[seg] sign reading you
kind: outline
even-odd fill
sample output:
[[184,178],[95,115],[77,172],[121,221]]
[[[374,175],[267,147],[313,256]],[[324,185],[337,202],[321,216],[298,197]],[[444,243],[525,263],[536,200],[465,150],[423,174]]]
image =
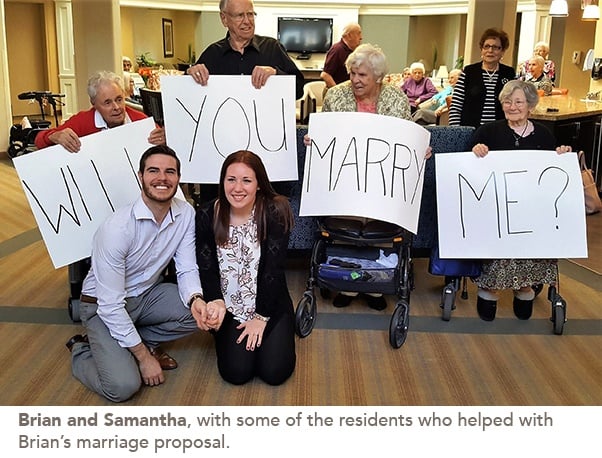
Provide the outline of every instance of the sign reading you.
[[224,160],[230,153],[240,150],[250,150],[261,157],[271,181],[294,181],[298,180],[297,165],[295,100],[295,78],[289,75],[271,76],[260,90],[251,86],[251,76],[233,76],[211,75],[206,86],[198,85],[190,76],[165,76],[161,78],[162,99],[168,145],[177,151],[182,161],[182,183],[218,183],[221,166]]

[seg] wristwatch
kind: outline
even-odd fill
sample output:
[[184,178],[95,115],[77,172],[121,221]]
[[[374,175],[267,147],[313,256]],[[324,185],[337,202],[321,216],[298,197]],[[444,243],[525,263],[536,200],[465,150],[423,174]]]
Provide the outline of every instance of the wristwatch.
[[197,298],[198,299],[204,300],[204,298],[202,294],[198,293],[194,293],[190,298],[188,304],[189,309]]

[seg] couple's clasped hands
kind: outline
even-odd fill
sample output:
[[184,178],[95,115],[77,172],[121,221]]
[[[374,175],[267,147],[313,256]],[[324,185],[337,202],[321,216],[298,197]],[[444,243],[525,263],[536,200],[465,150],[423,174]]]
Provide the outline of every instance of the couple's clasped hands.
[[222,299],[218,299],[208,302],[208,303],[201,299],[196,299],[191,306],[191,312],[196,322],[199,329],[206,331],[219,329],[223,321],[226,311],[225,303]]

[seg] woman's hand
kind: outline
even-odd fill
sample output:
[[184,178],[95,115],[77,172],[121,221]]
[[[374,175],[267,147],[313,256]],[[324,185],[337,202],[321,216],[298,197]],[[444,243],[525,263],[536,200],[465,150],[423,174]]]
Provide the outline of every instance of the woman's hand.
[[303,138],[303,142],[305,146],[310,146],[311,142],[311,139],[308,134],[305,134]]
[[225,303],[223,299],[217,299],[207,303],[207,319],[206,321],[207,325],[210,329],[217,330],[220,328],[226,313],[226,308]]
[[480,157],[484,157],[488,154],[489,150],[489,148],[484,144],[479,143],[475,145],[472,149],[473,153],[477,156]]
[[569,145],[562,145],[556,148],[556,150],[557,154],[563,154],[568,152],[572,152],[572,147]]
[[261,346],[264,331],[267,324],[265,321],[255,318],[252,319],[240,324],[236,329],[242,329],[242,332],[237,340],[237,344],[240,344],[247,337],[246,348],[247,350],[252,351]]
[[426,159],[428,159],[432,157],[432,147],[430,146],[428,146],[426,151],[425,158]]

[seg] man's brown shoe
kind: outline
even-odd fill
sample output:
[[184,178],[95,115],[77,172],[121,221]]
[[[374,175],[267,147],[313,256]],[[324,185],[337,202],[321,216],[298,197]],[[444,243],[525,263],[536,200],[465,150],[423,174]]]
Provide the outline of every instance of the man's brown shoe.
[[72,336],[65,344],[69,351],[72,352],[73,346],[77,343],[88,343],[88,339],[87,335],[84,335],[78,334],[73,336]]
[[150,353],[160,364],[162,370],[170,370],[177,369],[178,365],[177,361],[170,356],[159,347],[149,348]]

